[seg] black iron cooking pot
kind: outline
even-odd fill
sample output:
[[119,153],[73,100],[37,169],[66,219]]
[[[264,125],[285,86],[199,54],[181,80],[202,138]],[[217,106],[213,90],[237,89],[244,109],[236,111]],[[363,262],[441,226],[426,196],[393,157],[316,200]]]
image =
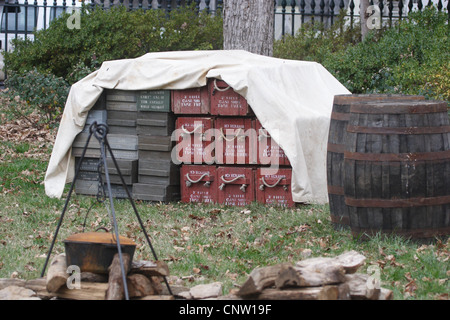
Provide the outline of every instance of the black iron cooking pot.
[[[108,268],[111,264],[115,255],[118,251],[116,239],[114,235],[110,233],[100,232],[88,232],[84,233],[73,234],[64,240],[67,266],[74,265],[78,266],[81,272],[108,273]],[[130,268],[136,246],[136,244],[130,239],[119,235],[119,240],[122,254],[129,254]]]

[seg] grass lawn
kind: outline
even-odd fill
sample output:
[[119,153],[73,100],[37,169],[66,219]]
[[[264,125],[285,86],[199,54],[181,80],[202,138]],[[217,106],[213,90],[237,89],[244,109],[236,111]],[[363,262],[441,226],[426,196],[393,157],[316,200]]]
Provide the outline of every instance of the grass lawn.
[[[159,259],[167,262],[171,273],[170,282],[189,286],[217,281],[222,282],[224,294],[243,283],[253,268],[285,262],[295,262],[307,257],[324,256],[334,256],[349,250],[355,250],[366,256],[366,264],[359,272],[367,272],[367,268],[372,265],[379,266],[382,287],[393,290],[395,299],[441,300],[449,298],[450,286],[450,241],[424,245],[406,241],[397,237],[378,236],[364,242],[353,239],[349,230],[335,230],[330,222],[328,205],[304,205],[291,209],[274,208],[256,204],[243,208],[221,206],[174,203],[168,204],[142,202],[138,201],[136,205]],[[10,121],[3,113],[0,124],[0,278],[14,277],[28,279],[39,277],[66,198],[58,199],[47,198],[44,191],[43,180],[56,131],[31,127],[25,122]],[[87,217],[86,231],[93,231],[100,226],[111,227],[105,204],[97,203],[95,198],[73,194],[52,254],[64,252],[63,240],[71,234],[83,231],[83,222],[90,206],[95,204]],[[130,204],[127,200],[115,200],[115,207],[120,234],[133,239],[137,244],[135,259],[154,259]]]

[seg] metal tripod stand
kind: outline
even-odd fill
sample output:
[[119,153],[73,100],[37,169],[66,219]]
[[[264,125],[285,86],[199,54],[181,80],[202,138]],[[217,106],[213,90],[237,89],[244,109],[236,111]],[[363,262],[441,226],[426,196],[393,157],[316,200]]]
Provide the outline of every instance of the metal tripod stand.
[[[76,169],[75,175],[71,184],[56,230],[50,246],[42,272],[40,277],[44,277],[45,272],[58,234],[66,211],[83,161],[92,135],[99,141],[101,154],[100,161],[103,163],[109,200],[109,206],[117,244],[117,248],[122,274],[122,278],[125,294],[125,299],[129,301],[129,296],[128,291],[121,247],[119,237],[118,229],[115,212],[110,180],[106,158],[106,151],[108,151],[110,155],[119,176],[124,189],[125,189],[129,200],[150,248],[155,260],[158,260],[156,253],[149,238],[134,202],[125,182],[107,139],[108,127],[106,124],[98,124],[96,121],[89,126],[89,134]],[[171,289],[165,276],[163,278],[170,295],[172,295]]]

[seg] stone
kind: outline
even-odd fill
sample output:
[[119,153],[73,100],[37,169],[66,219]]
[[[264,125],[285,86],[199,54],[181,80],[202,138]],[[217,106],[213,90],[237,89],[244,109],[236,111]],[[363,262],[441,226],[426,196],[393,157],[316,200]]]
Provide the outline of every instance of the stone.
[[215,283],[206,284],[202,284],[195,286],[190,289],[190,293],[193,299],[202,299],[218,297],[218,296],[222,295],[222,284],[219,282],[213,282]]
[[33,290],[28,289],[14,285],[12,285],[0,290],[0,300],[41,300],[36,294]]

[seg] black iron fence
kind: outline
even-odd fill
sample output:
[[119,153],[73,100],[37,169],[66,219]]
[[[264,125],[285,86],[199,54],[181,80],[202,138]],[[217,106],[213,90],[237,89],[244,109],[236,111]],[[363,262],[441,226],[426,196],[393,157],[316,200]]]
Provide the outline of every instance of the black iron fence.
[[[360,0],[276,0],[275,19],[275,37],[278,38],[286,34],[294,35],[303,23],[310,21],[319,21],[326,26],[332,25],[338,16],[343,10],[350,26],[354,26],[355,22],[359,22],[360,12]],[[450,21],[450,0],[389,0],[369,0],[369,15],[377,14],[382,25],[392,25],[392,22],[404,19],[411,11],[420,11],[429,6],[434,6],[440,11],[446,10],[449,14],[448,19]]]
[[[0,30],[0,39],[1,49],[10,50],[10,41],[15,38],[33,38],[32,32],[37,29],[46,29],[51,21],[66,11],[71,12],[84,3],[93,7],[98,6],[106,9],[119,5],[125,6],[131,10],[139,9],[148,10],[165,10],[170,11],[180,7],[194,3],[196,10],[204,10],[211,14],[217,14],[223,9],[223,0],[87,0],[83,1],[75,0],[0,0],[1,19]],[[274,0],[275,30],[275,37],[279,38],[286,34],[294,35],[303,23],[310,21],[319,21],[328,26],[332,25],[340,12],[344,11],[350,26],[359,20],[359,13],[360,0]],[[381,20],[389,23],[393,21],[405,18],[409,12],[422,9],[433,4],[440,11],[450,11],[450,0],[370,0],[370,5],[376,6]]]

